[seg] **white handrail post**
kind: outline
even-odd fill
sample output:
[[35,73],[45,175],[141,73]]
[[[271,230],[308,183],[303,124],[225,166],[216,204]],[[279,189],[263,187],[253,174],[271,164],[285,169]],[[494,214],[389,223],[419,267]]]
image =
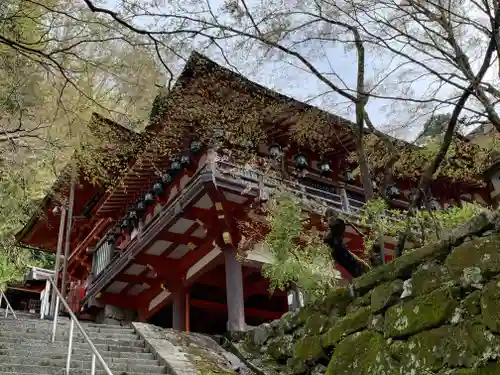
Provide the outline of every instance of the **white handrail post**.
[[59,308],[60,298],[58,294],[56,297],[55,309],[54,312],[53,322],[52,333],[51,342],[55,342],[56,333],[58,316],[59,314]]
[[0,308],[1,308],[3,297],[3,291],[0,290]]
[[69,335],[68,350],[66,366],[66,375],[69,375],[70,371],[71,360],[72,350],[73,341],[74,325],[74,320],[72,317],[70,320],[70,330]]
[[[89,346],[95,357],[95,360],[99,362],[100,365],[104,371],[108,375],[113,375],[103,358],[82,326],[66,301],[63,297],[61,293],[57,288],[57,286],[53,278],[49,278],[53,288],[55,288],[57,296],[56,303],[56,314],[59,310],[59,303],[61,303],[66,310],[69,315],[71,320],[70,331],[70,336],[68,350],[68,355],[66,367],[66,373],[69,374],[70,368],[72,349],[72,343],[73,337],[74,325],[76,325],[78,329]],[[52,336],[52,342],[56,341],[55,340],[55,335],[56,331],[57,319],[58,314],[54,315],[54,320]]]
[[92,356],[91,371],[91,375],[95,375],[96,363],[96,356],[94,352]]

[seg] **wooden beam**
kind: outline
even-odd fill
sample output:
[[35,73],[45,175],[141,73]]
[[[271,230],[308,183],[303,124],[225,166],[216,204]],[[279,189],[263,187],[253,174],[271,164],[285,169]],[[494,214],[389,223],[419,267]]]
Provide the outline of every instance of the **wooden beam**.
[[[210,310],[220,312],[227,313],[227,305],[211,301],[197,300],[192,299],[190,304],[192,308],[197,308]],[[245,315],[249,317],[254,317],[269,320],[273,320],[278,319],[284,314],[281,312],[274,312],[268,311],[252,308],[245,308]]]

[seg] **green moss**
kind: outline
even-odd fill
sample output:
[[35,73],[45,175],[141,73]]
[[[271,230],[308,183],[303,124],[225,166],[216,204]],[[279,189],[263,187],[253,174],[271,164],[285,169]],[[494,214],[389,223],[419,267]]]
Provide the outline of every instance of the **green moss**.
[[369,331],[363,331],[349,336],[340,342],[336,348],[333,354],[327,369],[326,375],[394,375],[398,374],[397,367],[391,357],[389,356],[385,341],[382,335],[378,333]]
[[480,304],[481,295],[481,291],[477,290],[469,294],[462,300],[461,305],[462,309],[463,309],[466,316],[475,316],[481,313]]
[[293,356],[294,345],[293,342],[293,337],[290,335],[286,335],[284,336],[280,336],[269,340],[269,345],[267,350],[267,354],[275,360],[278,361],[282,361],[288,358]]
[[323,350],[319,336],[306,336],[299,340],[295,346],[295,351],[294,358],[298,360],[303,360],[301,361],[312,359],[317,359],[324,355]]
[[474,369],[445,369],[438,373],[438,375],[496,375],[500,374],[500,363],[491,363],[483,367]]
[[413,273],[412,278],[412,295],[415,296],[426,294],[440,287],[444,284],[448,283],[451,279],[447,267],[434,263],[426,263]]
[[407,350],[407,342],[405,341],[399,340],[395,340],[390,343],[389,348],[389,352],[392,357],[399,362],[400,361]]
[[345,316],[341,319],[330,329],[326,333],[321,336],[321,343],[324,348],[330,347],[334,345],[338,342],[344,337],[350,334],[358,331],[366,327],[371,313],[369,307],[363,307],[352,313]]
[[341,288],[336,288],[325,297],[322,302],[317,305],[321,312],[325,314],[329,315],[333,313],[337,315],[344,315],[346,311],[347,306],[352,302],[353,298],[350,293],[348,288],[343,287]]
[[398,278],[405,278],[410,276],[412,270],[416,268],[416,266],[428,260],[439,258],[447,253],[450,245],[450,241],[443,241],[439,243],[427,245],[408,253],[392,262],[373,269],[364,275],[354,280],[354,288],[359,291],[366,291],[370,289],[384,281],[391,281]]
[[492,236],[478,238],[463,244],[454,249],[452,253],[448,256],[445,263],[448,268],[453,279],[458,280],[463,280],[464,269],[475,267],[479,268],[483,277],[488,277],[500,273],[500,253],[498,250],[500,246],[500,234]]
[[493,335],[483,324],[479,324],[470,322],[465,325],[465,328],[470,338],[475,344],[476,352],[477,357],[483,361],[491,359],[495,359],[500,358],[500,337]]
[[402,368],[410,371],[413,369],[417,370],[422,369],[436,371],[444,367],[471,367],[478,361],[476,348],[474,342],[466,330],[453,326],[443,326],[438,328],[421,332],[413,336],[409,339],[402,357],[401,362]]
[[442,323],[449,317],[456,305],[454,296],[455,292],[452,288],[441,288],[431,293],[391,307],[387,311],[385,317],[385,326],[384,331],[386,337],[399,337],[417,333],[425,329],[435,327]]
[[378,286],[372,291],[371,296],[371,308],[372,312],[377,312],[383,309],[393,302],[397,299],[401,293],[403,289],[403,281],[399,279],[393,281],[384,283]]
[[289,333],[305,322],[304,316],[310,314],[309,309],[304,308],[296,312],[288,312],[283,315],[280,320],[278,325],[278,329],[279,333],[284,334]]
[[486,285],[483,291],[481,299],[481,312],[482,320],[488,327],[490,329],[495,332],[500,333],[500,280],[494,280]]
[[307,320],[305,326],[305,333],[308,335],[317,335],[323,332],[329,325],[329,318],[321,313],[317,312],[311,315]]

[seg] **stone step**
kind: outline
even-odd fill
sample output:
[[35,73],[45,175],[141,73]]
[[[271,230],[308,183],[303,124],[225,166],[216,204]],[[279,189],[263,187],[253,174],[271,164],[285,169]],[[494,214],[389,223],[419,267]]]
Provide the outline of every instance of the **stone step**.
[[[32,342],[21,341],[17,342],[6,342],[3,338],[0,342],[0,353],[2,349],[15,349],[25,351],[37,351],[43,349],[56,350],[60,350],[67,347],[67,342],[59,342],[53,343],[40,341]],[[148,351],[145,347],[133,346],[108,345],[106,344],[95,344],[95,346],[99,352],[104,356],[103,352],[122,352],[143,353]],[[75,351],[85,351],[85,353],[90,353],[91,351],[87,343],[77,343],[72,344]]]
[[[2,361],[2,365],[0,365],[0,369],[4,366],[37,366],[41,368],[46,367],[52,367],[65,368],[66,364],[66,358],[60,359],[54,359],[35,357],[0,357]],[[157,363],[151,365],[147,364],[127,363],[117,363],[112,361],[108,361],[104,361],[113,373],[130,372],[134,372],[156,374],[163,374],[166,372],[165,367],[161,366]],[[72,356],[71,367],[73,369],[85,369],[90,370],[92,361],[85,361],[75,360]],[[101,369],[100,364],[96,361],[96,370]]]
[[[64,348],[50,350],[45,349],[34,351],[26,351],[15,349],[0,349],[0,363],[4,362],[1,359],[5,357],[37,357],[53,359],[65,359],[68,351]],[[102,351],[100,353],[105,360],[120,363],[137,363],[152,364],[151,361],[157,363],[152,353],[148,352],[116,352]],[[75,360],[90,361],[92,357],[92,352],[90,349],[85,351],[83,350],[74,351],[72,356]]]
[[[28,319],[0,319],[0,326],[11,326],[15,325],[33,327],[43,327],[48,326],[52,327],[53,322],[52,320]],[[101,324],[90,322],[80,321],[80,323],[86,330],[97,329],[104,330],[102,329],[115,330],[132,330],[131,326],[121,326],[117,325]],[[58,318],[58,326],[65,327],[69,327],[70,322],[69,319],[64,319]]]
[[[29,342],[30,344],[41,345],[46,345],[50,340],[49,336],[38,338],[32,337],[28,335],[27,336],[20,334],[12,336],[4,335],[4,331],[0,331],[0,343],[24,343]],[[127,339],[123,340],[110,338],[93,338],[92,341],[95,345],[107,345],[127,347],[144,347],[144,340],[132,337],[136,339]],[[82,337],[73,337],[73,341],[74,345],[81,344],[88,345],[86,340]],[[61,339],[52,344],[60,344],[66,345],[68,341]]]
[[[0,364],[0,375],[20,375],[25,374],[48,375],[61,375],[65,373],[64,367],[46,367],[23,365],[12,365]],[[84,369],[71,369],[70,372],[71,375],[89,375],[90,370]],[[113,375],[147,375],[150,373],[133,372],[127,371],[128,372],[123,372]],[[102,370],[96,370],[96,375],[102,375],[107,374]]]
[[[138,341],[138,336],[132,333],[124,334],[116,333],[86,332],[87,334],[94,343],[107,343],[106,340],[112,340],[118,342],[131,342]],[[2,330],[0,327],[0,337],[11,338],[16,338],[14,337],[22,338],[26,340],[41,340],[45,341],[51,338],[51,331],[43,332],[22,331],[10,330]],[[56,333],[56,341],[67,341],[69,338],[69,330],[58,330]],[[86,342],[81,332],[74,331],[73,338],[74,342]]]
[[[51,335],[52,331],[52,325],[43,325],[35,326],[18,324],[12,325],[6,325],[4,326],[0,324],[0,332],[9,332],[33,334]],[[91,337],[98,337],[102,336],[107,337],[116,337],[120,336],[129,337],[135,334],[134,330],[129,328],[117,329],[90,327],[83,326],[84,331]],[[58,325],[56,329],[56,335],[61,334],[69,334],[69,326],[62,326]],[[74,335],[82,336],[80,331],[75,325],[74,330]]]

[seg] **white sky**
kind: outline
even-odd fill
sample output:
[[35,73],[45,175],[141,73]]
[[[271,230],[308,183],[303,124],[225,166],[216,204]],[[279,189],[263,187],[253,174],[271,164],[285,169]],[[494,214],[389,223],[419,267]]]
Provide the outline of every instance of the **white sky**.
[[[271,61],[260,65],[256,64],[254,55],[245,51],[234,51],[226,54],[229,59],[243,75],[256,82],[272,89],[301,101],[306,101],[326,91],[326,86],[310,73],[295,67],[283,61]],[[370,99],[368,106],[368,112],[375,125],[380,128],[396,129],[394,134],[408,140],[413,139],[421,129],[424,120],[413,123],[411,127],[402,129],[398,121],[404,122],[405,113],[399,107],[399,112],[390,107],[391,102],[378,99]],[[328,58],[321,56],[311,60],[319,71],[335,71],[345,81],[349,87],[354,87],[356,78],[356,59],[353,51],[346,53],[342,47],[336,47],[324,52]],[[347,110],[347,105],[339,104],[346,101],[337,95],[327,94],[309,103],[333,113],[353,120],[355,115],[351,104]],[[377,71],[388,69],[389,65],[380,55],[371,53],[368,49],[367,54],[366,74],[368,78]],[[429,81],[425,79],[419,79],[412,83],[412,88],[417,94],[422,93],[428,89]],[[215,47],[210,51],[204,53],[210,58],[222,65],[227,66]],[[211,0],[212,8],[216,9],[222,4],[224,0]],[[108,7],[112,8],[117,5],[117,0],[104,0]],[[393,94],[388,88],[387,95]],[[405,103],[397,103],[401,108]]]

